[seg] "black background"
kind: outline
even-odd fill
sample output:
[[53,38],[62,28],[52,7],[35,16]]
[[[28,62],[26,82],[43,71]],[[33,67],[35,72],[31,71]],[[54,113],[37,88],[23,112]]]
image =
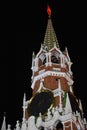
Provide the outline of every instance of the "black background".
[[[37,0],[39,1],[32,0],[32,2],[28,0],[28,3],[24,1],[16,4],[13,10],[11,8],[10,12],[12,11],[11,15],[9,20],[11,24],[9,24],[10,30],[11,28],[10,35],[4,29],[4,33],[2,33],[0,43],[0,84],[1,88],[0,101],[0,126],[1,126],[4,110],[6,113],[6,118],[7,124],[10,123],[14,128],[17,120],[22,120],[22,105],[23,95],[25,91],[27,98],[27,100],[30,99],[32,91],[31,88],[31,78],[32,72],[31,73],[32,54],[34,50],[36,55],[40,49],[41,42],[43,42],[48,17],[46,11],[47,4],[49,4],[51,8],[52,12],[52,16],[51,16],[53,24],[59,43],[61,51],[65,51],[64,50],[66,46],[68,49],[71,60],[73,63],[72,68],[74,80],[74,86],[73,84],[74,91],[76,96],[81,99],[83,107],[84,115],[87,119],[87,93],[86,89],[87,85],[87,81],[86,77],[87,73],[87,39],[87,26],[86,15],[87,17],[86,5],[85,1],[72,1],[66,0],[68,1],[56,0]],[[3,24],[3,26],[7,27],[8,25],[7,24]],[[9,42],[10,43],[12,44],[8,46]],[[12,5],[14,4],[13,2]],[[8,54],[9,51],[9,56]],[[14,57],[13,55],[14,52]]]

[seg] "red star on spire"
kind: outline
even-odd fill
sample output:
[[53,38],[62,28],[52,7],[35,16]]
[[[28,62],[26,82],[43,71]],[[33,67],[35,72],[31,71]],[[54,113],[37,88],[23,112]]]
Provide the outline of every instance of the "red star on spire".
[[47,7],[47,12],[50,17],[51,15],[51,10],[49,4]]

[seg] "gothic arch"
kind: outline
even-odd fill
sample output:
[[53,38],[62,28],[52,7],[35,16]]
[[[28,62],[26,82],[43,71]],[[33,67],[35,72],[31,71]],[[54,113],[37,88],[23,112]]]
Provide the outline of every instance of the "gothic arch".
[[44,127],[42,126],[40,126],[39,130],[44,130]]
[[55,50],[51,52],[51,61],[52,63],[56,63],[59,64],[60,62],[60,55],[58,51]]
[[55,123],[55,125],[54,125],[56,130],[63,130],[63,125],[61,121],[57,120]]
[[40,54],[39,59],[39,66],[44,65],[46,62],[46,57],[45,53],[41,53],[43,54]]

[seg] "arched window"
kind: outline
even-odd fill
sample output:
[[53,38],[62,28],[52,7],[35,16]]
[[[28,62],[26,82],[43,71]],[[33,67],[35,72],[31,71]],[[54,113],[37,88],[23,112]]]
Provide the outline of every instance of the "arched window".
[[46,62],[46,56],[43,61],[43,64],[47,63]]
[[60,120],[59,122],[58,120],[58,122],[55,127],[56,130],[63,130],[63,125]]
[[40,126],[39,130],[44,130],[44,127],[42,126]]
[[44,65],[46,62],[46,57],[45,53],[42,53],[39,57],[39,62],[40,60],[39,66]]
[[58,60],[55,55],[52,55],[51,58],[51,62],[54,63],[58,63]]
[[57,130],[63,130],[63,124],[60,122],[59,122],[56,127]]

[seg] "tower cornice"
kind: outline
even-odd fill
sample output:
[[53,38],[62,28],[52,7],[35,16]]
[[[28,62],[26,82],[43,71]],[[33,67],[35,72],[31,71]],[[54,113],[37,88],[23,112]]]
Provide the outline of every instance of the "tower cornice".
[[67,80],[69,85],[72,85],[73,84],[73,80],[64,72],[55,72],[49,71],[45,71],[45,72],[41,74],[34,77],[33,82],[31,86],[32,90],[33,88],[34,90],[35,82],[48,76],[56,76],[63,77]]

